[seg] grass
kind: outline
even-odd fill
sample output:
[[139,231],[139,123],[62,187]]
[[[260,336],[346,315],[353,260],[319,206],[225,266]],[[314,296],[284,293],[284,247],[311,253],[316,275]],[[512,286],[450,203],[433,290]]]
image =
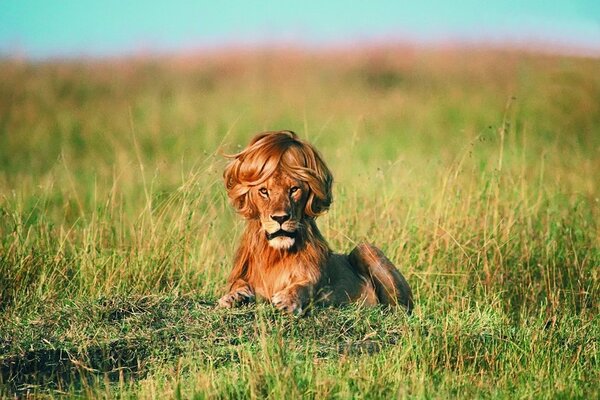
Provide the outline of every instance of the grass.
[[[594,398],[599,396],[600,332],[600,196],[597,177],[600,173],[600,84],[598,60],[478,49],[445,51],[391,48],[330,54],[291,52],[226,53],[204,57],[27,63],[8,60],[0,62],[0,344],[0,393],[5,396],[56,396],[126,398],[351,398]],[[347,251],[365,237],[383,248],[412,284],[417,306],[412,317],[378,308],[319,309],[302,319],[278,314],[267,303],[223,311],[213,307],[223,288],[243,222],[229,209],[220,177],[226,161],[219,155],[245,145],[253,133],[268,129],[293,129],[320,148],[336,178],[334,206],[318,223],[334,250]]]

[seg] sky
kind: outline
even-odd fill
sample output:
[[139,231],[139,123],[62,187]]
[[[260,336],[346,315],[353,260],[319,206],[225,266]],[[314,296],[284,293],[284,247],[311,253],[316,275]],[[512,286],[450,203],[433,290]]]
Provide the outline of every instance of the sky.
[[173,52],[241,46],[297,45],[308,47],[377,44],[399,42],[426,43],[513,44],[524,45],[528,43],[587,50],[600,56],[600,0],[554,0],[536,1],[496,0],[465,0],[445,1],[423,0],[340,0],[302,1],[280,0],[213,0],[209,1],[173,0],[169,1],[109,0],[0,0],[0,55],[9,56],[15,55],[34,58],[73,57],[97,57],[159,52]]

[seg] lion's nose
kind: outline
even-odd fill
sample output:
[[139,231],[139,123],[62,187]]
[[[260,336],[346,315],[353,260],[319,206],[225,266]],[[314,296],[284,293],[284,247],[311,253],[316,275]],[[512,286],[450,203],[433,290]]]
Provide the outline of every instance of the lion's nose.
[[279,223],[280,225],[282,224],[290,218],[290,215],[288,214],[284,214],[280,215],[271,215],[271,218],[275,221]]

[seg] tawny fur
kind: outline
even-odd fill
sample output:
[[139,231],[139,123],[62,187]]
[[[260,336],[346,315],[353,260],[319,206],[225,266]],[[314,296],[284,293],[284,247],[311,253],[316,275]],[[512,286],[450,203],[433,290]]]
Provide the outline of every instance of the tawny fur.
[[317,227],[315,219],[329,208],[332,201],[331,188],[333,180],[331,173],[319,154],[311,145],[301,140],[291,131],[262,132],[254,138],[245,150],[234,155],[224,174],[228,195],[237,211],[247,219],[247,225],[242,237],[228,281],[228,293],[219,300],[219,306],[230,307],[250,301],[257,297],[268,300],[281,310],[292,313],[301,313],[309,304],[338,305],[353,302],[361,302],[368,305],[381,304],[405,307],[410,314],[413,306],[411,289],[402,275],[378,248],[363,242],[348,255],[333,254]]

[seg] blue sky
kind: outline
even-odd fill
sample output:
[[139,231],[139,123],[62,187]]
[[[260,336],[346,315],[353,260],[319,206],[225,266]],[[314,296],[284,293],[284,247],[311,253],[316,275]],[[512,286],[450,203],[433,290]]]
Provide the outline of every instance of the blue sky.
[[389,0],[253,1],[216,0],[206,1],[173,0],[169,1],[106,0],[100,1],[78,0],[0,0],[0,54],[17,54],[35,58],[70,56],[98,56],[157,51],[178,51],[236,45],[296,44],[310,46],[320,46],[400,40],[431,43],[442,42],[505,42],[522,44],[533,41],[592,49],[600,53],[600,0],[547,1],[479,0],[435,1],[431,0],[393,1]]

